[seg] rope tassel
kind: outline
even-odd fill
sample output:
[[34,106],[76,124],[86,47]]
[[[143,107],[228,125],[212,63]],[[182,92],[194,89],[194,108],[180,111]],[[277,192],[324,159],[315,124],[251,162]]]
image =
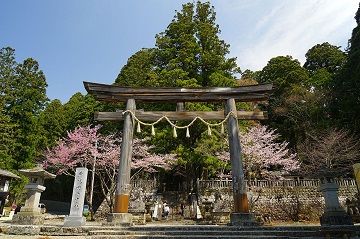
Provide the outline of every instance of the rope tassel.
[[211,136],[211,129],[209,125],[208,126],[208,130],[207,131],[209,136]]
[[152,136],[155,136],[155,130],[154,125],[152,125],[151,132]]
[[137,133],[140,133],[141,131],[141,126],[139,121],[138,120],[137,129]]
[[186,137],[189,138],[190,138],[189,127],[187,127],[186,130]]
[[173,137],[176,138],[177,138],[177,134],[176,129],[177,128],[173,127]]
[[224,134],[224,124],[222,122],[221,127],[221,134]]

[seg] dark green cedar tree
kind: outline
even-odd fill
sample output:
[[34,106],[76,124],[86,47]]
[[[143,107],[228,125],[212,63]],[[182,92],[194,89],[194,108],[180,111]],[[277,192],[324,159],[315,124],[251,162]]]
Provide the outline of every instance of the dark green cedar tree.
[[357,25],[353,30],[351,39],[349,41],[349,46],[347,52],[348,57],[347,61],[339,75],[336,79],[334,86],[334,97],[332,103],[332,109],[334,118],[340,122],[339,126],[347,128],[352,131],[360,133],[360,67],[360,3],[359,7],[356,13],[355,18]]

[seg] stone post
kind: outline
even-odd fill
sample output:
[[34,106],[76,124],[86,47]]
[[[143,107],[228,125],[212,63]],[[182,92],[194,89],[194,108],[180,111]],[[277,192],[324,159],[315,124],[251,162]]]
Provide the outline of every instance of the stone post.
[[[228,120],[228,132],[230,153],[230,157],[232,173],[233,192],[234,206],[234,212],[230,216],[230,223],[233,225],[250,226],[255,224],[255,220],[254,215],[249,213],[249,207],[246,188],[246,185],[244,177],[243,165],[241,153],[240,135],[237,118],[233,115],[231,115]],[[237,111],[236,109],[235,100],[232,98],[227,100],[225,113],[234,112],[235,116]]]
[[27,191],[27,195],[26,199],[25,204],[18,213],[13,216],[12,222],[19,224],[23,224],[34,225],[43,224],[44,220],[44,216],[41,214],[40,210],[39,205],[41,194],[47,188],[43,186],[45,179],[50,178],[54,178],[57,176],[46,171],[40,167],[36,167],[31,169],[23,169],[19,170],[19,172],[29,177],[29,183],[24,187]]
[[[130,113],[125,113],[124,118],[123,135],[121,147],[118,178],[117,181],[117,186],[115,198],[114,213],[108,214],[107,221],[114,225],[130,225],[132,222],[132,214],[128,213],[129,203],[129,198],[131,188],[130,181],[130,175],[131,167],[130,167],[132,155],[132,149],[133,133],[134,127],[133,120]],[[135,110],[135,99],[128,99],[127,103],[126,110]]]
[[88,169],[86,168],[76,168],[75,178],[74,181],[72,197],[70,211],[70,215],[66,217],[65,216],[64,225],[66,227],[77,227],[85,225],[86,219],[83,215],[83,210],[85,195],[87,179]]

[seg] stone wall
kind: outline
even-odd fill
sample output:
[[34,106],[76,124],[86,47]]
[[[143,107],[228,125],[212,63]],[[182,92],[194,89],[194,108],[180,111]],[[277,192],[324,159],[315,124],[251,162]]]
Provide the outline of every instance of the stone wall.
[[[133,214],[136,224],[143,224],[145,219],[144,214],[148,211],[151,206],[156,200],[158,194],[158,190],[159,186],[158,181],[154,180],[131,180],[131,188],[129,204],[129,212]],[[98,208],[95,213],[97,220],[104,220],[107,216],[110,210],[105,198]]]
[[[322,210],[324,200],[318,189],[319,185],[319,180],[299,180],[279,180],[275,181],[257,180],[247,182],[249,192],[248,194],[251,210],[258,215],[263,221],[272,220],[292,220],[297,221],[301,220],[310,221],[318,220]],[[160,192],[158,182],[151,180],[137,180],[132,182],[132,193],[129,207],[129,211],[137,214],[143,211],[150,216],[151,210],[159,199],[166,202],[170,205],[171,211],[170,218],[176,219],[187,218],[195,218],[194,203],[190,196],[189,192],[179,191],[170,191]],[[225,223],[229,222],[229,216],[233,205],[232,190],[232,184],[231,180],[197,180],[197,200],[204,220],[215,223]],[[340,201],[344,206],[346,199],[353,199],[357,191],[355,180],[350,179],[337,180],[340,186],[339,193]],[[105,216],[109,210],[104,201],[101,208],[95,213],[100,217]],[[143,222],[145,218],[141,217],[138,223]]]
[[[250,204],[251,211],[257,214],[261,215],[261,219],[265,221],[272,220],[317,221],[323,210],[324,200],[318,189],[320,181],[316,180],[304,180],[296,179],[294,180],[279,180],[275,181],[257,180],[247,182],[248,188],[248,197]],[[198,186],[199,204],[204,212],[210,210],[218,214],[219,211],[230,212],[233,204],[232,195],[232,184],[231,180],[198,180]],[[349,179],[342,179],[337,181],[339,185],[339,198],[342,205],[345,205],[346,199],[353,199],[357,191],[355,180]]]

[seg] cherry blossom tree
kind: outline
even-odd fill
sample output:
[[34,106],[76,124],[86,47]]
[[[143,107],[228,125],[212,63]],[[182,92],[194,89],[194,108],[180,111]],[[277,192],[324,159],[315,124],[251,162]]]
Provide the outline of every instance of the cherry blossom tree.
[[[286,142],[279,142],[279,136],[274,130],[262,125],[256,125],[241,135],[240,139],[242,148],[243,161],[245,174],[248,179],[255,178],[269,179],[280,178],[284,175],[299,168],[299,163],[296,154],[290,153],[287,147],[288,143]],[[216,156],[223,161],[228,162],[230,158],[229,152],[222,151]]]
[[[55,147],[47,150],[45,154],[45,159],[43,162],[43,167],[48,168],[58,174],[62,174],[74,176],[76,167],[86,167],[92,172],[96,171],[97,178],[102,192],[111,211],[112,210],[114,201],[114,193],[116,186],[117,173],[119,161],[121,138],[113,134],[103,135],[99,133],[100,126],[91,127],[91,126],[79,127],[72,131],[67,133],[67,137],[60,139]],[[161,168],[165,170],[170,169],[172,164],[175,159],[174,155],[160,155],[152,153],[152,146],[148,146],[145,139],[134,139],[133,146],[133,155],[131,164],[136,174],[141,171],[149,172],[151,173],[156,172]],[[86,196],[90,207],[91,202],[88,190]]]
[[74,176],[76,167],[87,167],[91,173],[91,181],[89,182],[91,186],[87,186],[86,194],[86,198],[89,205],[91,218],[93,219],[93,191],[94,187],[95,173],[97,174],[100,181],[100,186],[103,194],[106,197],[112,187],[112,184],[108,188],[107,184],[115,172],[110,168],[114,168],[119,154],[118,145],[118,141],[114,135],[103,136],[98,133],[101,126],[98,126],[93,127],[89,126],[85,127],[79,127],[72,131],[67,133],[67,137],[59,140],[56,146],[51,149],[48,149],[45,154],[45,159],[43,163],[43,168],[49,168],[58,174],[62,174]]
[[302,162],[301,173],[305,176],[322,179],[332,179],[338,177],[344,177],[351,176],[353,171],[352,167],[354,163],[359,161],[360,155],[360,144],[359,139],[348,131],[342,129],[330,128],[325,131],[315,132],[308,132],[307,137],[302,144],[299,145],[299,155],[301,156]]
[[[45,152],[45,159],[43,162],[43,167],[48,168],[55,172],[57,175],[63,174],[67,175],[74,176],[76,167],[87,167],[90,171],[95,159],[99,158],[100,154],[98,149],[96,146],[96,142],[101,142],[102,147],[108,146],[108,144],[114,142],[103,142],[107,139],[108,140],[111,138],[103,138],[99,136],[98,131],[100,128],[100,126],[91,127],[90,125],[86,127],[79,127],[72,131],[68,132],[66,137],[59,140],[57,144],[53,148],[49,149]],[[102,148],[102,150],[107,152],[113,149],[109,147],[106,149]]]
[[134,169],[134,174],[133,172],[132,178],[136,177],[140,172],[144,171],[150,173],[154,173],[159,171],[159,169],[168,170],[175,164],[176,158],[175,154],[158,154],[152,153],[154,149],[154,145],[148,145],[145,143],[147,139],[134,139],[133,146],[133,155],[131,164],[131,168]]

